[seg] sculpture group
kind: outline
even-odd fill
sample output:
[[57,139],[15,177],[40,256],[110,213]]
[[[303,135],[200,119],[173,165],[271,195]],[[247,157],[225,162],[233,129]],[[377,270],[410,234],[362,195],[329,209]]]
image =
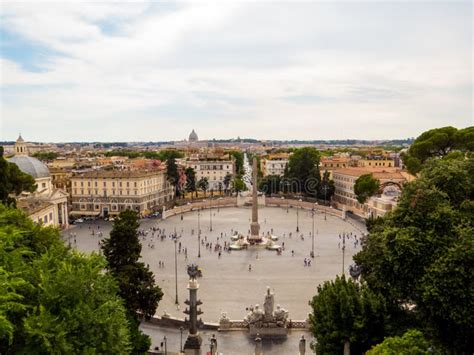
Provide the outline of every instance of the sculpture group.
[[288,330],[288,311],[279,305],[274,310],[274,293],[271,292],[270,287],[267,287],[267,291],[262,310],[258,304],[249,308],[249,311],[244,320],[245,325],[249,327],[250,334],[254,335],[258,334],[263,335],[286,335]]

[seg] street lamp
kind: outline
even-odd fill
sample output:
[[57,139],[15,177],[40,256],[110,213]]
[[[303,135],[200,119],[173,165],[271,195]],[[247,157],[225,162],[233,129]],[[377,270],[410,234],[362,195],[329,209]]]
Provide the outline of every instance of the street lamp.
[[327,220],[326,214],[327,210],[327,190],[328,186],[326,185],[324,185],[324,189],[325,203],[325,210],[324,208],[325,212],[324,219]]
[[164,345],[164,347],[165,355],[167,355],[167,340],[166,336],[164,336],[163,341],[161,344],[162,349],[163,347],[163,343]]
[[198,209],[198,258],[202,257],[201,256],[200,247],[201,244],[200,239],[201,230],[200,227],[200,209]]
[[297,223],[296,232],[299,232],[299,210],[301,207],[301,205],[300,205],[302,201],[300,198],[298,201],[299,203],[296,211],[297,213]]
[[177,271],[177,238],[176,234],[174,239],[175,259],[175,295],[176,293],[175,304],[178,305],[179,305],[178,296],[178,288]]
[[311,257],[314,258],[314,222],[315,210],[313,207],[312,212],[312,246]]
[[212,228],[212,199],[210,196],[209,201],[210,209],[209,207],[210,213],[210,231],[214,230]]
[[342,249],[342,273],[344,276],[345,272],[345,244],[346,234],[344,231],[342,238],[343,242]]

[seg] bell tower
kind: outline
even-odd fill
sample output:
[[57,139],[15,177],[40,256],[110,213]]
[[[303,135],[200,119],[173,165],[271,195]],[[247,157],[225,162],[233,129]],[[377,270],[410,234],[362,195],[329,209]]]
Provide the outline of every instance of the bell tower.
[[28,145],[23,139],[20,132],[18,139],[17,139],[14,147],[15,149],[15,154],[16,156],[21,155],[28,155]]

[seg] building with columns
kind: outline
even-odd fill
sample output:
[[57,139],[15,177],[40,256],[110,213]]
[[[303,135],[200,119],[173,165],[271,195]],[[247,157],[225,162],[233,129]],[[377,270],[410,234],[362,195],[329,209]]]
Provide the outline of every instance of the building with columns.
[[68,194],[64,190],[55,188],[52,183],[51,175],[47,166],[36,158],[28,156],[29,150],[28,143],[24,141],[20,134],[15,144],[14,149],[15,154],[12,158],[6,159],[11,163],[16,164],[21,171],[32,176],[35,180],[38,189],[33,193],[24,193],[17,197],[17,205],[25,211],[35,222],[47,225],[59,226],[64,228],[68,226],[68,209],[67,202]]

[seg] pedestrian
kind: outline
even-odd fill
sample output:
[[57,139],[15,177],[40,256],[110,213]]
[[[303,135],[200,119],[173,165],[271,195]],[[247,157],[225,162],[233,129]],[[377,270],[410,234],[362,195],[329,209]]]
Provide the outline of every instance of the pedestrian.
[[306,268],[307,264],[307,260],[305,257],[304,261],[304,265]]
[[248,267],[249,273],[252,269],[252,267],[250,263]]

